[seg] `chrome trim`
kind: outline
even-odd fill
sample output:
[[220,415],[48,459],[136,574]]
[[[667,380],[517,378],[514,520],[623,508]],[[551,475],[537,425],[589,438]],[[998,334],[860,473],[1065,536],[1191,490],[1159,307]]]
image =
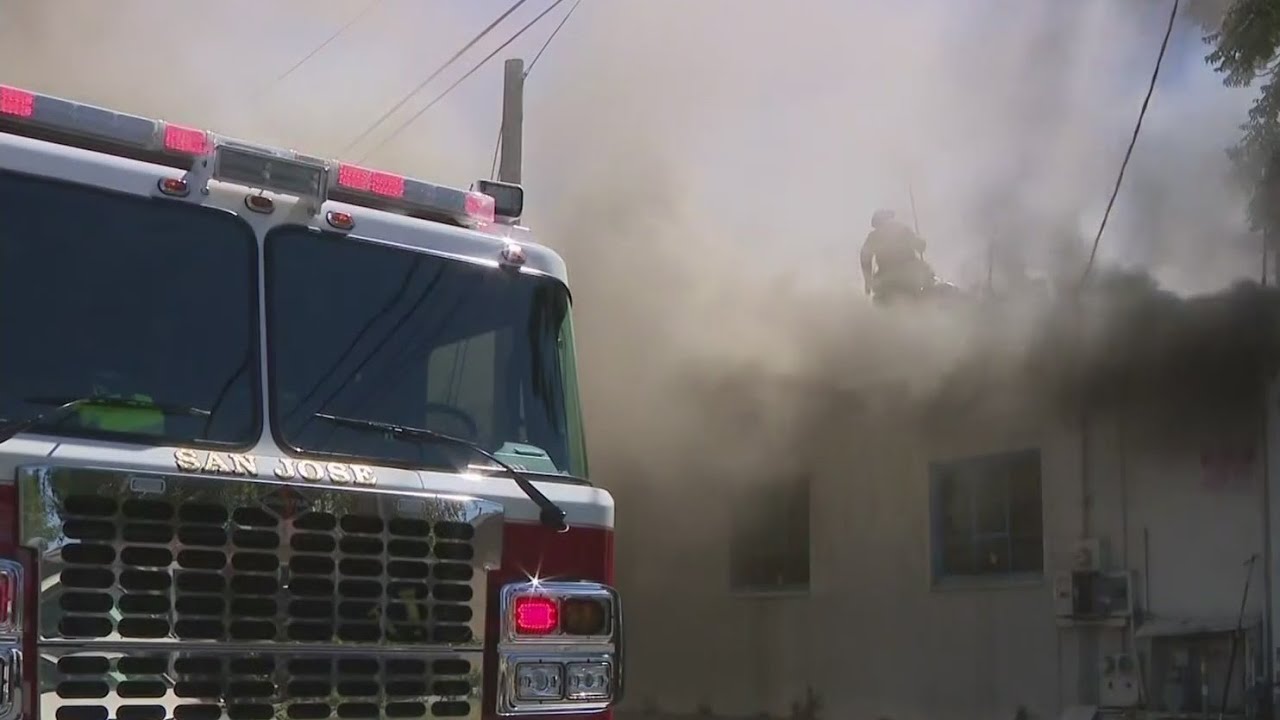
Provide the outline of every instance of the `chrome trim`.
[[[504,511],[499,503],[470,497],[433,495],[378,488],[303,484],[264,479],[173,473],[137,473],[117,469],[35,466],[18,470],[20,538],[39,553],[39,638],[42,643],[139,646],[313,648],[376,651],[426,647],[476,651],[484,648],[487,570],[500,565]],[[333,608],[313,624],[363,624],[368,637],[288,637],[288,622],[306,624],[290,607],[290,601],[302,599],[290,585],[304,576],[329,582]],[[108,585],[77,590],[109,608],[63,610],[63,550],[71,544],[92,545],[108,559],[79,566],[101,574]],[[243,596],[228,585],[245,576],[274,583],[275,594],[258,595],[276,608],[252,621],[269,632],[268,622],[276,625],[274,637],[265,639],[232,632],[232,623],[245,620],[231,605]],[[80,542],[67,538],[67,520],[81,517],[66,512],[65,499],[71,497],[105,502],[116,510],[97,521],[110,537]],[[162,502],[172,508],[170,520],[154,519],[148,524],[168,531],[169,540],[125,538],[127,528],[148,525],[146,518],[125,516],[123,509],[129,500]],[[192,544],[182,539],[182,530],[199,523],[180,519],[182,509],[199,505],[223,508],[228,520],[207,522],[201,529],[223,534],[222,545]],[[392,555],[391,519],[431,522],[430,531],[413,542],[428,546],[425,555]],[[362,536],[342,531],[340,519],[351,515],[379,517],[383,530],[362,535],[379,549],[347,552],[341,541]],[[253,528],[230,519],[236,509],[264,510],[277,519],[262,547],[238,539]],[[132,597],[149,596],[164,609],[123,609],[119,601],[130,593],[120,586],[124,572],[134,572],[166,587],[133,589]],[[108,634],[90,637],[65,635],[59,627],[63,615],[110,623]],[[174,623],[194,615],[211,625],[221,623],[220,640],[178,635]],[[339,530],[297,529],[293,521],[313,510],[339,519]],[[169,565],[126,565],[120,554],[127,548],[141,549],[169,558]],[[221,600],[222,611],[181,611],[177,601],[185,594]],[[223,590],[178,588],[180,574],[225,578]],[[223,556],[221,570],[183,565],[184,549]],[[470,525],[470,539],[442,544],[436,535],[440,522]],[[307,533],[334,538],[329,550],[293,549],[292,538]],[[348,577],[354,582],[379,583],[381,596],[356,597],[337,590]],[[232,569],[236,552],[271,561],[275,569]],[[126,616],[140,625],[154,622],[156,635],[121,634],[117,623]],[[348,575],[342,562],[353,557],[379,566],[376,575]],[[290,560],[306,556],[330,563],[329,571],[300,571]],[[408,580],[388,574],[397,558],[415,567],[422,577]],[[368,618],[342,616],[343,600],[371,608]],[[394,581],[417,587],[409,596],[387,597]],[[467,559],[437,555],[445,547],[469,546]],[[439,566],[457,567],[466,579],[438,579]],[[441,629],[469,628],[469,639],[451,640]],[[440,585],[457,588],[457,597],[443,601],[434,595]],[[444,620],[434,611],[441,607],[455,608],[455,616]],[[393,625],[403,636],[387,637]]]
[[[523,645],[588,645],[613,643],[620,629],[619,619],[620,597],[614,588],[599,583],[581,582],[523,582],[505,585],[500,594],[501,632],[500,642]],[[561,632],[539,636],[518,636],[515,629],[513,607],[516,598],[522,596],[544,596],[560,601],[571,598],[587,598],[607,601],[607,617],[609,633],[592,636],[569,636]]]
[[[603,712],[616,703],[616,680],[620,671],[612,652],[557,654],[550,648],[532,648],[525,652],[506,654],[500,654],[497,671],[497,688],[496,711],[500,716],[587,714]],[[606,700],[573,701],[569,700],[524,700],[517,697],[516,678],[516,665],[533,662],[554,663],[566,666],[571,663],[583,662],[608,664],[613,667],[611,697]],[[567,695],[568,681],[566,676],[564,683],[565,691]]]
[[152,713],[160,717],[175,718],[175,710],[184,706],[189,717],[228,717],[228,709],[275,718],[288,718],[291,705],[327,706],[329,717],[338,717],[338,707],[345,704],[375,705],[359,716],[388,717],[387,706],[421,704],[421,712],[401,713],[402,717],[480,720],[483,710],[482,653],[419,652],[411,656],[367,653],[357,656],[314,651],[292,652],[210,650],[142,650],[138,648],[44,648],[40,650],[38,680],[40,718],[54,718],[62,708],[106,708],[108,717],[118,717],[122,707],[132,707],[135,713]]
[[[622,638],[623,629],[621,599],[616,589],[603,584],[587,582],[521,582],[504,585],[499,594],[499,610],[501,617],[496,686],[497,694],[495,709],[502,716],[583,714],[600,713],[622,700],[625,675]],[[609,633],[595,636],[571,636],[559,633],[543,636],[522,637],[515,634],[513,606],[516,598],[530,595],[548,597],[560,600],[568,598],[589,598],[607,600]],[[566,665],[578,662],[598,662],[611,666],[611,696],[606,700],[569,700],[539,701],[518,699],[515,668],[519,663],[550,662]],[[566,677],[564,691],[568,693],[568,682]]]
[[23,653],[18,645],[2,644],[0,648],[0,720],[10,720],[21,715],[23,711],[25,695],[23,681]]

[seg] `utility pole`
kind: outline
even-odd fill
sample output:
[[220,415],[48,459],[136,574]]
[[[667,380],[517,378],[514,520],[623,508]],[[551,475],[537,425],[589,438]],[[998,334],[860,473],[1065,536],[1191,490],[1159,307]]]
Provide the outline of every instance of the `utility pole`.
[[920,234],[919,221],[913,187],[913,184],[909,179],[907,188],[912,216],[914,232],[918,235]]
[[523,94],[525,74],[524,60],[518,59],[507,59],[504,65],[504,80],[502,118],[500,141],[501,152],[498,176],[498,181],[516,184],[521,183],[522,153]]

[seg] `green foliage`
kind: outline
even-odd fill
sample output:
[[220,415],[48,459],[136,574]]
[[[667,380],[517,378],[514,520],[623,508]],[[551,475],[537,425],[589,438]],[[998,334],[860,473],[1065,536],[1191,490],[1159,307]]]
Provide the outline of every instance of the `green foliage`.
[[1267,188],[1280,186],[1280,165],[1275,161],[1280,154],[1280,4],[1273,0],[1234,0],[1222,16],[1220,28],[1205,37],[1214,47],[1205,59],[1215,70],[1224,74],[1224,84],[1230,87],[1258,86],[1259,94],[1248,114],[1248,119],[1241,127],[1244,136],[1228,152],[1242,181],[1253,193],[1249,208],[1250,218],[1256,229],[1280,230],[1280,194]]

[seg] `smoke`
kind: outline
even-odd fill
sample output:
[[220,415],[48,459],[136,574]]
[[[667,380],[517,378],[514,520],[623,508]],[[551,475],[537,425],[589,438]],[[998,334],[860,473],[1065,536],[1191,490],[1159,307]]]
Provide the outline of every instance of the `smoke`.
[[[1272,298],[1231,284],[1261,272],[1259,240],[1245,232],[1242,196],[1229,183],[1223,148],[1232,143],[1248,97],[1223,90],[1216,77],[1202,70],[1200,27],[1179,24],[1118,205],[1101,245],[1098,274],[1126,278],[1088,304],[1086,323],[1061,298],[996,312],[880,313],[865,309],[856,257],[872,209],[887,205],[910,217],[909,186],[933,261],[942,275],[972,287],[1017,266],[1053,284],[1077,281],[1141,103],[1169,8],[1108,2],[911,2],[910,7],[806,0],[786,4],[652,1],[586,4],[557,49],[558,61],[529,89],[527,169],[532,197],[553,193],[555,203],[536,203],[534,223],[567,257],[574,276],[595,467],[628,475],[642,468],[683,488],[706,466],[709,447],[724,457],[752,457],[753,474],[767,478],[796,463],[794,439],[822,433],[827,403],[878,403],[920,423],[952,411],[979,414],[997,397],[1013,394],[1060,417],[1077,412],[1079,391],[1101,397],[1123,379],[1143,378],[1128,397],[1154,414],[1168,409],[1176,386],[1201,387],[1208,398],[1228,368],[1261,366],[1262,309]],[[1221,292],[1219,301],[1188,301],[1187,295]]]
[[[1258,320],[1267,296],[1245,289],[1191,306],[1176,294],[1216,291],[1259,270],[1258,243],[1244,233],[1242,197],[1227,183],[1226,147],[1249,97],[1220,89],[1217,77],[1199,71],[1199,28],[1180,25],[1101,254],[1102,268],[1125,264],[1150,278],[1088,305],[1089,322],[1078,323],[1076,308],[1047,301],[1010,311],[877,312],[864,303],[856,257],[872,209],[887,205],[910,217],[913,195],[932,260],[943,276],[974,286],[1013,267],[1068,284],[1077,277],[1125,148],[1163,27],[1164,8],[1103,0],[965,3],[925,0],[896,5],[807,0],[786,3],[662,0],[585,2],[528,82],[525,138],[531,224],[568,257],[575,290],[593,453],[607,483],[612,468],[642,467],[681,486],[715,446],[728,458],[793,457],[788,448],[840,403],[924,419],[944,416],[939,407],[981,411],[999,382],[1023,387],[1054,412],[1070,413],[1077,391],[1130,386],[1143,377],[1148,403],[1169,396],[1167,385],[1223,377],[1221,369],[1256,363],[1263,349],[1238,319]],[[477,23],[442,4],[383,2],[291,78],[277,83],[279,74],[364,7],[346,2],[270,3],[230,0],[215,7],[139,0],[0,1],[0,63],[5,81],[318,153],[336,154],[435,178],[465,178],[487,174],[496,114],[477,122],[465,87],[394,143],[377,146],[409,111],[394,116],[347,152],[346,147],[431,68],[420,48],[438,46],[441,60]],[[1228,364],[1216,369],[1193,362],[1208,355]],[[775,468],[755,462],[754,473],[768,477]]]
[[[936,407],[984,396],[972,368],[1041,368],[1019,380],[1055,409],[1079,389],[1107,387],[1154,364],[1163,366],[1237,337],[1236,317],[1258,318],[1266,296],[1237,289],[1211,320],[1167,330],[1189,306],[1177,296],[1218,291],[1260,271],[1259,241],[1245,232],[1242,195],[1229,185],[1225,155],[1249,98],[1226,90],[1201,65],[1200,27],[1179,24],[1143,133],[1098,259],[1105,274],[1123,266],[1150,280],[1089,306],[1088,330],[1053,300],[1001,313],[871,312],[863,300],[856,256],[872,209],[888,206],[918,221],[940,274],[968,286],[1005,283],[1011,270],[1061,284],[1078,277],[1141,101],[1167,9],[1103,0],[873,3],[617,0],[584,3],[528,82],[525,168],[532,225],[569,260],[575,292],[591,436],[597,469],[652,466],[655,448],[669,470],[694,466],[709,444],[759,455],[785,450],[815,396],[866,397],[868,387],[884,388],[898,409],[933,417]],[[430,68],[484,21],[442,3],[382,2],[285,82],[278,75],[365,7],[345,2],[267,3],[232,0],[213,6],[126,0],[2,0],[0,4],[0,79],[121,109],[214,128],[246,137],[433,177],[461,179],[487,174],[498,99],[469,96],[467,86],[391,143],[381,143],[415,106],[364,132]],[[1176,382],[1220,376],[1182,364]],[[480,101],[495,111],[481,122],[473,110]]]
[[[733,483],[759,482],[821,468],[824,447],[888,427],[943,435],[1017,410],[1067,420],[1087,398],[1096,408],[1137,408],[1142,420],[1183,417],[1190,409],[1235,412],[1277,356],[1275,297],[1240,280],[1260,274],[1260,244],[1244,230],[1244,196],[1229,184],[1226,156],[1250,100],[1202,70],[1200,27],[1179,24],[1115,214],[1101,245],[1097,275],[1104,286],[1079,304],[1055,295],[982,305],[880,312],[866,304],[856,258],[873,209],[887,206],[917,218],[938,273],[965,286],[1002,285],[1018,267],[1054,286],[1078,280],[1142,99],[1168,10],[1163,4],[1095,0],[913,0],[886,4],[832,0],[586,0],[532,74],[526,92],[525,174],[530,224],[570,262],[594,475],[619,496],[620,524],[634,528],[654,519],[651,509],[696,501]],[[314,152],[457,182],[488,174],[499,99],[466,85],[394,143],[376,147],[405,112],[346,152],[347,145],[506,3],[472,18],[452,4],[387,0],[286,83],[274,78],[361,9],[346,1],[162,3],[145,0],[0,0],[0,80]],[[649,563],[620,543],[621,565],[634,581],[701,538],[693,527],[676,535],[641,534]]]
[[[1229,185],[1225,155],[1250,97],[1225,90],[1202,66],[1201,27],[1183,21],[1175,33],[1149,116],[1098,258],[1105,272],[1124,266],[1151,280],[1089,306],[1088,330],[1054,300],[1000,313],[871,312],[862,298],[856,256],[872,209],[888,206],[918,221],[939,274],[968,286],[1003,283],[1011,270],[1061,284],[1078,277],[1140,104],[1168,9],[1156,4],[988,0],[960,5],[944,0],[889,4],[799,0],[785,4],[726,0],[615,0],[584,3],[528,82],[525,168],[532,225],[569,260],[575,291],[588,417],[597,469],[652,467],[655,450],[665,459],[657,474],[695,465],[709,444],[755,456],[783,450],[802,430],[814,396],[870,403],[867,388],[883,388],[899,410],[931,417],[935,407],[983,396],[973,368],[1057,368],[1015,377],[1055,409],[1081,388],[1109,387],[1113,379],[1235,337],[1237,316],[1259,318],[1260,293],[1220,301],[1219,321],[1191,323],[1190,336],[1150,338],[1151,315],[1173,318],[1188,311],[1179,294],[1214,292],[1260,272],[1260,243],[1245,232],[1242,195]],[[498,98],[477,98],[467,86],[391,143],[381,143],[413,105],[365,136],[373,122],[488,17],[471,16],[446,3],[382,2],[285,82],[277,76],[365,7],[337,0],[269,3],[229,0],[213,6],[126,0],[0,0],[0,79],[122,109],[210,127],[241,136],[438,178],[467,178],[488,174]],[[1185,367],[1177,382],[1216,375]],[[495,111],[477,122],[479,102]]]

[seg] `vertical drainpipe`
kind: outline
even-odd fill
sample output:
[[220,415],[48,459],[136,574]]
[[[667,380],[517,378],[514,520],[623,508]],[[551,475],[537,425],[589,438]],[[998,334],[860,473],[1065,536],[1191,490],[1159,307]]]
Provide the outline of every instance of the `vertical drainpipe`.
[[[1273,589],[1272,584],[1273,572],[1271,474],[1270,461],[1272,396],[1275,380],[1274,376],[1265,378],[1262,384],[1261,442],[1262,502],[1263,509],[1263,591],[1264,601],[1263,622],[1264,644],[1265,648],[1263,669],[1267,684],[1274,682],[1276,659],[1273,605]],[[1272,685],[1271,695],[1273,706],[1276,701],[1275,689]]]
[[[1074,704],[1093,704],[1097,696],[1096,675],[1098,657],[1098,641],[1095,632],[1090,628],[1082,626],[1076,628],[1074,634],[1077,647],[1077,698]],[[1086,393],[1081,393],[1078,419],[1080,438],[1080,538],[1088,538],[1091,530],[1091,506],[1092,502],[1090,476],[1089,404]]]

